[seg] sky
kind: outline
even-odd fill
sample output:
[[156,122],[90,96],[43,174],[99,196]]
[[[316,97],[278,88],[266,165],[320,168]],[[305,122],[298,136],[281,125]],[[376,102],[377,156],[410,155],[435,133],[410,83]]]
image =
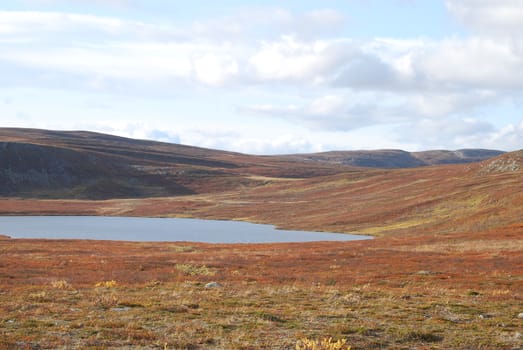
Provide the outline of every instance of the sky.
[[255,154],[305,153],[335,150],[398,149],[413,151],[436,149],[488,148],[508,151],[523,149],[523,0],[286,0],[160,1],[156,0],[12,0],[0,2],[0,127],[24,127],[60,130],[88,130],[129,137],[162,141]]

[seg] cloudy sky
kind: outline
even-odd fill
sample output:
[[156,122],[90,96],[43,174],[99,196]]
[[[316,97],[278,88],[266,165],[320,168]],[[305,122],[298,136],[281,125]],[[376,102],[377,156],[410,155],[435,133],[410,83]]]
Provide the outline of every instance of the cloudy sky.
[[272,0],[171,1],[153,0],[12,0],[0,2],[0,126],[93,131],[258,154],[309,152],[335,150],[397,148],[408,150],[483,148],[510,150],[523,149],[523,0],[340,0],[336,1]]

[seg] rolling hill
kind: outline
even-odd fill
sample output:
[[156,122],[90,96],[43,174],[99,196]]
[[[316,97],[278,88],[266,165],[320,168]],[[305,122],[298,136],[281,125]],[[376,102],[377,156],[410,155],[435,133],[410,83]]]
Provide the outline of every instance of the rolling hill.
[[276,157],[253,156],[180,145],[126,138],[89,132],[74,132],[2,128],[0,132],[0,184],[0,195],[45,198],[81,198],[96,199],[119,198],[135,198],[182,195],[230,190],[239,186],[255,186],[265,181],[256,177],[268,176],[282,178],[302,178],[334,174],[349,170],[347,166],[328,164],[318,164],[313,167],[302,161]]
[[363,170],[358,167],[385,168],[407,168],[450,163],[465,163],[482,160],[498,155],[503,152],[484,150],[434,151],[411,153],[397,150],[334,152],[304,155],[258,156],[143,140],[138,140],[84,131],[55,131],[31,129],[0,128],[0,196],[48,198],[107,199],[112,198],[139,198],[214,193],[246,187],[257,187],[275,179],[299,179],[355,172],[360,174]]
[[408,152],[400,150],[353,151],[340,151],[328,152],[304,155],[300,156],[303,160],[309,160],[362,167],[383,168],[411,168],[425,166],[448,164],[461,164],[477,162],[504,154],[502,151],[479,149],[463,149],[454,151],[441,150],[437,150],[418,152]]

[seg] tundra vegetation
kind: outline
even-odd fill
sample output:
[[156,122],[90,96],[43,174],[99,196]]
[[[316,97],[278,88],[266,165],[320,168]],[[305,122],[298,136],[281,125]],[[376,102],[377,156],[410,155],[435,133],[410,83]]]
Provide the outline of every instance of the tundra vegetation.
[[[238,160],[237,167],[220,168],[217,177],[201,171],[209,163],[190,165],[200,170],[183,179],[181,169],[161,168],[191,190],[185,195],[92,199],[83,197],[46,199],[23,195],[0,198],[0,212],[4,215],[20,214],[105,215],[187,217],[240,220],[275,224],[283,228],[371,234],[377,238],[365,241],[264,244],[231,244],[122,242],[75,240],[0,239],[0,349],[361,349],[521,349],[523,345],[523,154],[520,150],[478,163],[405,169],[358,169],[321,162],[258,157],[254,160],[244,155],[220,154],[209,160],[215,167]],[[150,172],[154,185],[160,170],[151,164],[138,170]],[[124,154],[131,160],[131,151]]]
[[[521,331],[523,324],[521,317],[523,273],[521,225],[513,225],[502,232],[490,231],[477,237],[449,235],[449,243],[441,244],[433,235],[368,241],[237,245],[218,245],[193,243],[184,251],[184,243],[148,243],[58,240],[1,240],[0,291],[0,348],[11,349],[129,348],[172,349],[290,349],[337,348],[314,345],[331,338],[333,344],[339,341],[353,349],[383,348],[398,349],[472,349],[513,349],[522,345]],[[205,288],[210,281],[219,281],[217,288]]]

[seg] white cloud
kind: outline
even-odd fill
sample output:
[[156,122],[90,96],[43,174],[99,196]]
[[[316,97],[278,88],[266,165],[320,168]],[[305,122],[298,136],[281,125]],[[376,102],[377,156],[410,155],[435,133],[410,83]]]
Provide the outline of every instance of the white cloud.
[[342,96],[336,95],[327,95],[314,100],[310,105],[308,109],[308,113],[312,115],[323,116],[329,116],[342,113],[345,108],[346,104],[346,100]]
[[254,69],[257,79],[264,81],[278,81],[305,82],[314,84],[321,83],[328,81],[331,75],[336,73],[338,66],[353,55],[353,51],[349,40],[319,40],[310,42],[304,41],[300,41],[291,36],[283,36],[281,40],[270,42],[263,42],[261,47],[250,59],[250,63]]
[[69,47],[58,47],[38,50],[36,51],[30,48],[14,49],[0,54],[0,59],[16,64],[49,71],[61,72],[91,77],[105,77],[123,79],[153,80],[158,79],[162,80],[174,77],[179,78],[189,78],[192,68],[190,54],[194,48],[186,45],[152,44],[141,45],[124,43],[112,45]]
[[248,113],[275,116],[297,118],[297,119],[308,116],[309,117],[329,117],[344,113],[347,108],[347,102],[344,97],[337,95],[327,95],[315,99],[306,105],[298,106],[294,104],[282,105],[281,106],[269,104],[265,104],[246,106],[241,107],[240,111]]
[[305,38],[315,38],[320,37],[324,34],[334,34],[340,29],[345,22],[345,16],[338,11],[330,9],[321,9],[308,12],[301,16],[295,17],[293,22],[288,25],[287,32],[291,33],[297,36]]
[[289,134],[284,134],[279,136],[271,137],[247,138],[231,140],[231,142],[227,145],[229,149],[235,149],[242,150],[242,152],[252,154],[284,154],[305,153],[318,152],[323,151],[323,146],[320,144],[314,144],[307,140],[306,138]]
[[[192,36],[194,28],[179,28],[99,16],[62,13],[24,12],[0,12],[0,38],[8,49],[0,53],[0,59],[19,66],[91,77],[96,79],[105,78],[151,80],[179,79],[185,81],[192,79],[206,85],[221,86],[232,81],[241,81],[245,84],[305,84],[309,86],[331,86],[370,91],[388,91],[399,93],[409,90],[443,91],[451,89],[513,89],[523,87],[523,44],[513,40],[489,39],[480,37],[447,39],[442,41],[385,39],[381,38],[363,41],[355,41],[348,38],[310,39],[286,34],[269,40],[238,40],[234,38],[208,36]],[[304,14],[320,22],[339,16],[336,12],[328,10]],[[276,21],[296,24],[296,17],[283,10],[272,10],[278,14]],[[231,22],[240,32],[250,24]]]
[[[415,143],[462,145],[487,144],[521,145],[521,126],[513,123],[500,130],[490,129],[493,117],[481,112],[482,108],[509,101],[521,95],[523,87],[523,16],[523,1],[445,0],[449,11],[473,31],[474,35],[436,39],[413,38],[409,39],[381,38],[356,40],[336,34],[345,19],[340,12],[328,9],[297,13],[280,8],[247,9],[225,18],[187,23],[181,26],[92,15],[55,12],[0,12],[0,76],[0,87],[27,86],[83,92],[87,90],[112,94],[129,94],[159,97],[188,96],[203,91],[235,93],[248,98],[236,112],[270,117],[268,121],[302,125],[309,130],[348,131],[375,126],[402,126],[400,134]],[[194,133],[189,137],[179,131],[188,142],[230,149],[234,147],[251,153],[276,152],[277,147],[285,152],[310,151],[323,148],[325,144],[282,131],[282,136],[215,135],[211,141]],[[177,138],[165,129],[154,126],[110,126],[106,131],[134,137]],[[408,134],[409,125],[415,125],[422,137]],[[442,134],[441,140],[431,138],[432,131]]]
[[[120,8],[124,8],[130,6],[133,1],[131,0],[68,0],[69,2],[80,3],[84,3],[92,5],[93,4],[108,5]],[[18,0],[24,4],[37,5],[52,5],[59,4],[62,0]]]
[[469,113],[482,104],[495,103],[499,97],[494,90],[472,90],[474,91],[429,92],[409,94],[402,106],[403,113],[411,115],[415,117],[436,118],[458,114]]
[[151,123],[145,122],[113,121],[109,120],[107,121],[94,123],[86,122],[75,123],[73,129],[94,131],[111,134],[113,135],[137,139],[145,139],[173,143],[180,143],[180,135],[167,128],[159,128]]
[[[402,108],[395,99],[382,94],[364,93],[359,94],[341,95],[331,95],[321,96],[310,101],[306,101],[299,105],[295,104],[283,105],[263,104],[240,107],[240,111],[256,115],[263,115],[278,118],[285,119],[305,125],[313,130],[348,131],[357,129],[372,125],[387,124],[396,124],[405,120]],[[376,100],[380,100],[380,104],[375,103]]]
[[308,22],[313,23],[324,28],[327,26],[344,22],[344,16],[340,12],[330,9],[321,9],[319,10],[315,10],[304,14],[304,18],[308,20]]
[[315,10],[299,14],[291,12],[283,8],[260,7],[258,8],[247,8],[229,16],[212,20],[200,21],[193,22],[192,31],[199,36],[221,40],[232,40],[243,39],[248,41],[267,40],[273,40],[285,35],[310,40],[318,39],[337,32],[345,21],[344,15],[340,12],[332,9],[323,9]]
[[0,34],[31,34],[41,37],[45,33],[61,33],[71,35],[72,33],[68,30],[77,30],[80,28],[106,32],[107,33],[120,34],[132,28],[135,30],[139,27],[144,25],[139,22],[133,22],[125,21],[117,18],[94,16],[96,15],[77,14],[50,12],[35,12],[25,11],[21,12],[9,11],[0,11]]
[[481,148],[505,150],[513,150],[523,148],[523,120],[518,124],[508,124],[499,128],[495,128],[491,123],[472,118],[445,117],[438,119],[422,119],[412,124],[407,128],[402,127],[395,130],[396,138],[404,142],[408,142],[420,145],[418,148],[429,149],[449,149],[472,148]]
[[373,90],[388,90],[392,88],[402,88],[401,76],[391,63],[384,62],[377,56],[361,54],[360,56],[346,63],[343,69],[334,82],[335,85],[340,86],[350,87],[354,89]]
[[36,85],[41,76],[52,74],[69,74],[67,81],[80,79],[79,87],[88,86],[80,77],[84,78],[89,82],[110,78],[129,80],[162,80],[176,78],[189,78],[192,73],[191,53],[202,48],[196,43],[162,41],[152,40],[164,38],[166,31],[173,36],[177,33],[176,28],[165,28],[134,21],[121,20],[116,18],[51,12],[0,12],[0,40],[4,41],[6,49],[0,53],[0,64],[9,64],[23,75],[25,70],[39,70],[41,74],[33,75]]
[[467,39],[450,39],[442,41],[434,51],[427,55],[417,64],[427,77],[431,85],[438,87],[442,90],[448,88],[488,89],[490,88],[511,89],[523,87],[523,47],[516,45],[510,40],[490,39],[474,37]]
[[204,143],[204,147],[216,149],[234,150],[242,153],[253,154],[284,154],[307,153],[321,152],[325,149],[322,144],[313,143],[303,137],[290,134],[281,134],[283,135],[270,136],[231,138],[205,138],[208,140]]
[[491,35],[514,36],[520,36],[523,32],[523,3],[519,0],[445,0],[448,10],[466,26],[479,33]]
[[518,124],[514,123],[509,124],[498,130],[490,134],[488,138],[481,140],[477,140],[480,142],[487,148],[495,148],[507,150],[514,150],[523,149],[523,118]]
[[207,85],[218,86],[224,84],[229,79],[238,74],[239,70],[236,60],[230,55],[218,55],[214,53],[207,53],[202,55],[198,55],[193,58],[193,65],[197,79]]

